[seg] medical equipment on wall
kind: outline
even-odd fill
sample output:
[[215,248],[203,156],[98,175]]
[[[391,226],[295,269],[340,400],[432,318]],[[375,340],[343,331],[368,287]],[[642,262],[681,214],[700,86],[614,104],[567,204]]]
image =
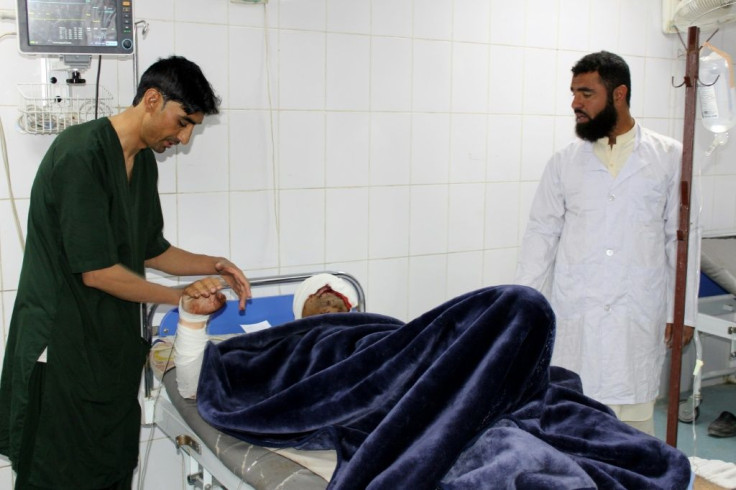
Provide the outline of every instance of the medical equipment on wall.
[[30,134],[57,134],[70,126],[101,117],[112,115],[114,104],[112,94],[99,84],[100,67],[98,63],[96,85],[88,84],[81,74],[90,67],[93,56],[97,56],[100,63],[102,56],[134,56],[136,48],[135,37],[137,24],[133,22],[132,0],[90,0],[83,2],[48,2],[41,0],[17,0],[18,49],[22,55],[45,57],[46,61],[43,83],[19,84],[19,109],[18,130]]
[[706,129],[714,134],[714,139],[705,155],[710,155],[717,147],[725,144],[728,140],[728,132],[736,123],[736,79],[732,60],[729,54],[706,42],[703,47],[712,51],[706,55],[701,54],[699,68],[699,78],[702,84],[699,88],[698,92],[702,122]]
[[22,132],[29,134],[56,134],[73,125],[111,115],[113,106],[112,95],[103,87],[94,86],[83,84],[67,84],[54,82],[50,83],[37,83],[19,84],[18,88],[20,97],[18,127]]
[[18,0],[17,9],[19,48],[22,53],[30,54],[51,55],[127,55],[133,54],[134,42],[132,0],[90,0],[83,2],[50,2],[43,0]]

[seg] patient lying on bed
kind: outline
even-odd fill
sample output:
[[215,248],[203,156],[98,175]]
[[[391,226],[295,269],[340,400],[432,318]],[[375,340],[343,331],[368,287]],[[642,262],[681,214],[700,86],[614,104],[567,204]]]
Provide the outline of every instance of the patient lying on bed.
[[[220,309],[227,302],[225,297],[219,290],[224,286],[219,278],[212,277],[201,280],[189,286],[182,296],[179,307],[179,322],[174,344],[177,383],[180,395],[184,398],[196,398],[197,385],[201,368],[204,350],[208,340],[205,328],[210,315]],[[294,293],[293,310],[295,320],[321,314],[349,312],[359,303],[354,288],[345,280],[332,274],[322,273],[311,276],[300,284]]]
[[[555,330],[554,314],[545,299],[533,289],[516,286],[498,286],[463,294],[407,323],[383,315],[359,313],[310,316],[285,325],[231,338],[218,344],[207,344],[206,337],[190,354],[198,356],[193,362],[202,372],[188,387],[187,397],[197,395],[198,411],[204,420],[225,433],[260,446],[336,450],[338,462],[328,489],[447,489],[638,488],[687,489],[691,474],[688,458],[678,450],[619,421],[608,408],[583,395],[579,377],[569,371],[549,365]],[[203,298],[184,294],[177,344],[183,332],[202,334],[207,314],[215,311],[224,299],[215,294]],[[177,353],[177,381],[182,365]]]

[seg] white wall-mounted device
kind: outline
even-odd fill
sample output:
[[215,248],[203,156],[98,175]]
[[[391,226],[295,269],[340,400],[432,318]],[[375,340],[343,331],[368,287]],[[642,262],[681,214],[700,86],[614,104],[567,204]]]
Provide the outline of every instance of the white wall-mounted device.
[[721,24],[736,20],[736,0],[662,0],[663,26],[663,31],[667,33],[674,33],[678,31],[685,31],[688,27],[697,26],[702,30],[711,28],[715,29]]

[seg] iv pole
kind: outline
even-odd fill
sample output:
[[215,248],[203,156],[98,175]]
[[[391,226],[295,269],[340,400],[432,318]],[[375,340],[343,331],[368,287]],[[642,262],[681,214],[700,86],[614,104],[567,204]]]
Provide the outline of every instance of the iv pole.
[[666,443],[673,447],[677,447],[678,414],[682,357],[682,342],[684,319],[689,239],[691,194],[692,184],[694,139],[696,104],[699,63],[699,27],[688,27],[688,36],[686,64],[686,70],[683,84],[686,88],[683,141],[682,168],[680,186],[680,198],[679,225],[677,235],[676,274],[675,282],[674,319],[672,333],[672,343],[667,420]]

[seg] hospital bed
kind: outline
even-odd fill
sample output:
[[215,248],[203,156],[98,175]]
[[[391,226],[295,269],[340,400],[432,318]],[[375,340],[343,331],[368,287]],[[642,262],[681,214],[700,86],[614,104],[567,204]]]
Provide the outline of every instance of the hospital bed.
[[[736,373],[736,236],[702,238],[701,246],[701,273],[695,341],[696,355],[696,363],[692,395],[680,405],[678,415],[679,421],[689,423],[698,418],[698,407],[702,400],[700,389],[702,380],[722,377]],[[713,336],[730,341],[729,356],[730,368],[706,371],[702,369],[702,351],[701,338],[703,334]]]
[[[535,357],[534,348],[546,353],[549,319],[542,304],[533,302],[538,296],[517,287],[496,287],[468,293],[397,329],[394,320],[380,315],[349,314],[337,323],[350,329],[368,318],[388,322],[370,325],[373,339],[391,339],[387,345],[396,355],[379,357],[382,364],[390,366],[382,372],[403,372],[394,368],[404,366],[411,371],[420,362],[420,377],[408,392],[401,392],[402,402],[422,403],[428,385],[437,397],[456,392],[453,383],[437,385],[432,376],[451,379],[474,388],[460,391],[474,402],[468,406],[463,397],[454,397],[452,404],[438,404],[443,413],[460,418],[474,416],[474,412],[450,413],[457,406],[474,408],[485,392],[499,388],[512,405],[516,386],[522,391],[541,383],[545,390],[507,412],[493,424],[482,428],[482,437],[464,448],[458,474],[446,474],[451,479],[464,478],[467,467],[483,473],[489,482],[508,477],[510,470],[535,479],[535,474],[550,481],[569,478],[591,479],[579,473],[585,464],[591,474],[621,482],[652,478],[682,477],[680,460],[663,444],[638,444],[639,435],[622,435],[606,413],[579,391],[574,375],[561,369],[540,371],[503,345],[524,338],[522,350]],[[293,449],[274,449],[253,445],[214,429],[200,416],[198,403],[179,396],[169,357],[177,322],[176,309],[166,313],[159,322],[155,321],[158,308],[152,307],[146,316],[146,325],[154,343],[146,376],[151,387],[145,402],[146,422],[159,428],[183,455],[188,488],[265,489],[306,490],[327,488],[337,465],[336,451],[300,451]],[[272,327],[291,320],[291,294],[254,299],[248,304],[246,316],[239,316],[235,300],[210,318],[209,334],[222,338],[239,335],[233,342],[247,343],[249,339],[236,332],[261,329],[265,319]],[[463,370],[447,369],[465,354],[475,352],[481,340],[483,357],[465,377]],[[448,318],[456,318],[459,332],[449,351],[444,347],[432,348],[438,335],[445,337]],[[607,463],[611,452],[625,448],[636,453],[639,460],[651,457],[651,466],[629,465],[627,456]],[[252,280],[253,287],[302,281],[313,274],[281,276]],[[363,353],[376,353],[369,342],[354,359],[348,355],[346,373],[355,373],[356,362],[363,362]],[[339,338],[315,324],[320,341],[329,338],[334,345],[355,340],[350,336]],[[425,348],[411,354],[426,352],[426,357],[405,356],[404,339],[412,346],[418,337]],[[359,297],[359,309],[364,309],[365,299],[359,284],[351,276],[335,272],[353,284]],[[253,338],[279,338],[286,326],[261,333]],[[544,470],[537,468],[537,461],[560,461],[561,465]],[[489,325],[505,324],[498,336],[486,334]],[[507,375],[489,376],[489,372],[502,372],[507,362],[516,365]],[[395,443],[397,431],[393,427],[382,435]],[[572,426],[573,420],[594,420],[595,424]],[[422,405],[423,415],[434,409],[435,404]],[[595,445],[590,445],[586,435],[597,433]],[[262,302],[281,303],[268,306],[265,313],[259,307]],[[441,446],[454,455],[450,440]],[[406,451],[400,461],[412,460],[413,454]],[[506,323],[511,310],[519,320]],[[561,408],[567,416],[551,419]],[[517,300],[525,301],[522,309],[513,308]],[[364,467],[359,463],[351,468],[362,473]],[[569,456],[578,461],[568,470]],[[514,461],[512,468],[505,468],[503,461]],[[294,323],[297,333],[305,323]],[[334,371],[327,376],[348,376]],[[391,465],[395,458],[382,455]],[[491,403],[484,410],[496,410]],[[530,330],[532,324],[544,327]],[[658,468],[649,476],[650,468]],[[425,459],[432,455],[422,452]]]
[[[221,432],[211,426],[200,417],[195,400],[181,398],[178,392],[175,373],[169,368],[176,362],[170,358],[178,319],[178,309],[174,308],[162,314],[158,305],[149,307],[144,323],[146,334],[153,345],[145,371],[144,425],[158,427],[173,443],[184,459],[187,487],[204,489],[225,488],[229,490],[264,489],[302,490],[325,489],[336,464],[335,451],[301,451],[293,449],[271,449],[252,445]],[[229,299],[224,309],[212,316],[208,325],[208,334],[218,340],[286,323],[294,319],[292,308],[293,294],[278,294],[258,296],[259,291],[279,289],[283,286],[301,282],[315,273],[263,277],[249,280],[256,296],[247,303],[245,313],[238,312],[238,299]],[[327,271],[348,281],[355,289],[358,299],[357,311],[365,311],[365,295],[359,281],[347,272]]]

